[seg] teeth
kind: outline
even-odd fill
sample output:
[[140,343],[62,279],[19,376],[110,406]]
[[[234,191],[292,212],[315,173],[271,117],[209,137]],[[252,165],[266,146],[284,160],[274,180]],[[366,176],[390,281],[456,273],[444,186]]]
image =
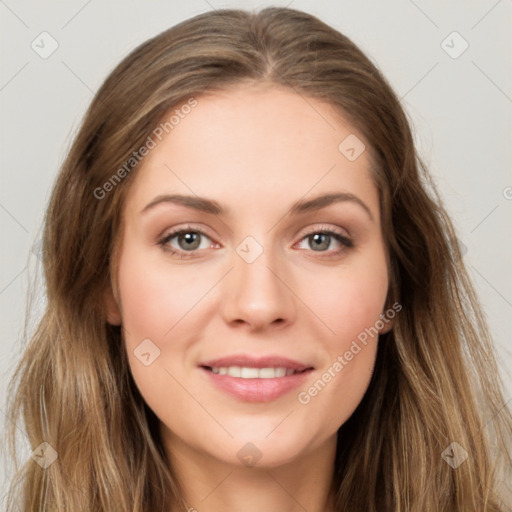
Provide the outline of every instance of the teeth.
[[232,366],[228,367],[221,367],[211,368],[211,371],[216,374],[248,379],[258,378],[263,379],[282,377],[292,375],[297,372],[292,369],[283,367],[271,368],[255,368],[247,367]]
[[241,377],[241,368],[237,366],[227,367],[227,375],[233,377]]
[[286,374],[286,368],[284,368],[278,367],[280,368],[276,368],[275,371],[276,377],[284,377]]
[[259,376],[259,369],[257,368],[252,368],[242,367],[240,373],[240,377],[243,378],[258,378]]
[[262,378],[274,378],[275,376],[275,369],[273,368],[261,368],[259,371],[259,377]]

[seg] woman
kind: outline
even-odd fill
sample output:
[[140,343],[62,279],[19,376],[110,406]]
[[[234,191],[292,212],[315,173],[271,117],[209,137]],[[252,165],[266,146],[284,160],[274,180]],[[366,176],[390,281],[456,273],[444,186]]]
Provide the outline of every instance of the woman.
[[93,101],[59,175],[47,213],[44,236],[44,265],[49,305],[13,379],[11,417],[22,415],[34,451],[12,492],[22,497],[22,510],[216,511],[297,510],[320,511],[504,511],[509,506],[497,492],[510,462],[511,418],[501,391],[491,342],[461,257],[454,230],[417,155],[406,116],[386,80],[351,41],[316,18],[294,9],[268,8],[258,13],[224,10],[199,15],[172,28],[138,47],[111,73]]

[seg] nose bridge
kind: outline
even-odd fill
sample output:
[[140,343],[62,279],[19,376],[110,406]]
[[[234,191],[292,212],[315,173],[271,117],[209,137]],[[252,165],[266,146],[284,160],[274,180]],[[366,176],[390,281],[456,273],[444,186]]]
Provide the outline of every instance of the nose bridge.
[[[288,323],[293,320],[295,310],[292,294],[285,284],[287,276],[281,275],[284,271],[284,266],[275,249],[269,246],[264,246],[263,237],[259,237],[261,242],[254,237],[248,236],[238,244],[233,254],[233,269],[227,278],[225,285],[224,312],[225,320],[230,323],[248,323],[254,328],[262,328],[267,325]],[[265,238],[268,242],[271,237]]]

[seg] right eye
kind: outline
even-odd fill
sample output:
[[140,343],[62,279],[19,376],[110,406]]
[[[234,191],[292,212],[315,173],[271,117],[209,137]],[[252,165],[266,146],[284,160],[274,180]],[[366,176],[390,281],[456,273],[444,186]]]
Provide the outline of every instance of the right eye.
[[183,228],[167,234],[157,243],[162,247],[162,249],[183,258],[193,257],[191,255],[201,249],[207,249],[212,247],[213,243],[210,238],[202,231],[196,228]]

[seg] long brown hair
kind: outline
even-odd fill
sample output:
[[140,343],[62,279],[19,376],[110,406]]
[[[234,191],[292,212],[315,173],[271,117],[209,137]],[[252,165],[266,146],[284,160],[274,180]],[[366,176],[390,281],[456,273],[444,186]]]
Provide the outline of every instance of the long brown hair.
[[[416,153],[408,121],[397,97],[376,67],[349,39],[310,14],[286,8],[268,8],[253,13],[240,10],[219,10],[200,15],[179,24],[139,46],[114,69],[95,96],[57,178],[45,219],[43,254],[47,306],[11,381],[9,418],[20,427],[22,421],[33,449],[54,449],[59,458],[43,470],[31,457],[20,469],[11,489],[11,507],[18,495],[23,511],[79,511],[164,512],[171,502],[188,509],[164,452],[155,416],[142,399],[131,376],[119,328],[107,324],[103,296],[110,286],[116,294],[115,271],[121,207],[138,165],[133,158],[172,107],[204,93],[248,82],[268,82],[329,103],[364,136],[372,152],[372,172],[380,194],[382,225],[391,267],[389,302],[404,305],[391,331],[380,338],[375,372],[367,392],[354,414],[340,429],[333,486],[336,511],[494,512],[506,510],[497,493],[504,465],[511,463],[512,420],[503,396],[492,345],[477,298],[466,273],[454,230],[427,172]],[[469,456],[457,469],[446,462],[445,449],[451,457],[459,445]],[[11,428],[10,446],[15,453],[15,426]]]

